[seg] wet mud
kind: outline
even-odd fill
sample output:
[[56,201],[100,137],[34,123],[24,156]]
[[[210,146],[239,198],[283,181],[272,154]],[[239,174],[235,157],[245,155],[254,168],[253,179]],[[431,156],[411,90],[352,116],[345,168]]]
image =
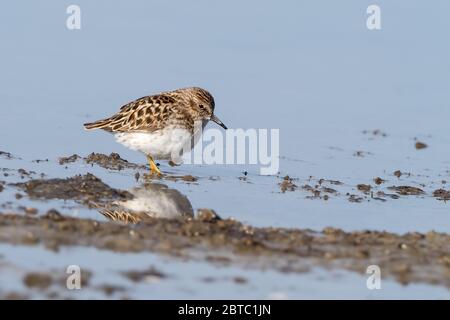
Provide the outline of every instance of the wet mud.
[[103,183],[100,179],[89,173],[85,175],[79,175],[64,179],[37,179],[22,183],[16,183],[11,185],[22,190],[32,199],[52,199],[73,200],[92,207],[99,203],[108,202],[112,200],[123,199],[131,199],[132,195],[125,191],[114,189]]
[[135,178],[137,182],[141,178],[147,180],[158,180],[181,181],[190,182],[195,183],[199,178],[191,175],[173,175],[164,173],[161,175],[157,175],[149,173],[149,167],[145,165],[133,163],[121,158],[119,154],[113,152],[109,155],[94,152],[85,157],[75,154],[65,157],[60,157],[57,162],[61,165],[68,165],[80,161],[90,165],[96,165],[105,169],[119,171],[127,169],[136,170],[148,170],[148,173],[143,173],[135,172]]
[[400,195],[421,195],[426,193],[421,189],[417,187],[407,186],[390,186],[392,187],[388,187],[388,189],[395,192]]
[[[292,192],[306,192],[305,199],[315,199],[328,200],[334,197],[346,197],[349,202],[358,203],[375,200],[384,202],[388,200],[396,200],[406,196],[424,197],[431,196],[440,201],[446,201],[450,200],[450,190],[446,190],[442,188],[436,189],[428,193],[423,189],[424,185],[417,186],[407,185],[389,185],[387,180],[377,177],[372,180],[373,184],[367,183],[363,183],[352,186],[347,185],[340,181],[325,179],[316,179],[312,177],[304,181],[307,183],[301,185],[301,179],[284,176],[278,184],[281,193]],[[403,177],[411,177],[411,173],[402,173],[399,169],[392,174],[397,178]],[[356,193],[341,190],[341,187],[350,188]],[[440,182],[445,184],[445,181]]]
[[[412,282],[438,283],[450,287],[450,235],[433,232],[424,234],[415,232],[402,235],[378,231],[345,232],[339,229],[327,228],[320,233],[309,230],[278,228],[255,228],[231,219],[220,219],[214,212],[201,213],[196,218],[174,219],[153,219],[137,224],[124,224],[72,218],[53,214],[35,217],[7,214],[0,215],[0,242],[18,245],[43,245],[56,251],[61,246],[86,246],[119,252],[155,252],[185,259],[202,260],[218,264],[237,264],[255,268],[273,269],[283,272],[304,272],[305,268],[313,266],[337,267],[364,273],[368,265],[376,264],[382,268],[385,277],[391,277],[404,284]],[[145,276],[164,277],[164,274],[155,270],[146,270],[142,272],[132,271],[125,276],[138,281]],[[47,276],[34,275],[27,280],[30,286],[46,286],[50,281]]]
[[433,192],[433,196],[437,199],[442,201],[446,201],[450,200],[450,191],[448,190],[442,189],[438,189]]
[[95,153],[93,152],[86,157],[82,157],[76,154],[70,156],[64,157],[60,157],[58,161],[60,165],[65,165],[76,162],[82,159],[85,163],[93,165],[97,165],[103,168],[111,170],[136,169],[143,169],[147,166],[132,163],[120,157],[120,155],[116,153],[111,153],[110,155],[106,155],[101,153]]

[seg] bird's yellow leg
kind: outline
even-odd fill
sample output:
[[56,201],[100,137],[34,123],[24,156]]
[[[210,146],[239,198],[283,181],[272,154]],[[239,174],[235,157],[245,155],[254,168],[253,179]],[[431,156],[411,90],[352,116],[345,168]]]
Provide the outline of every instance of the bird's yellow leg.
[[161,175],[161,172],[158,167],[155,163],[153,159],[150,155],[147,155],[147,159],[149,163],[150,167],[151,173],[156,173],[160,175]]

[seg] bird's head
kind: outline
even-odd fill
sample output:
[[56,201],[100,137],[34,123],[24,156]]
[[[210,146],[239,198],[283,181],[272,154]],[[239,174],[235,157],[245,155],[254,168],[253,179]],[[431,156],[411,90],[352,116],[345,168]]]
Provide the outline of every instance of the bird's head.
[[190,112],[195,120],[204,120],[208,121],[210,120],[216,123],[226,130],[227,128],[222,122],[214,113],[215,104],[213,96],[207,91],[201,88],[194,87],[181,90],[186,90],[186,94],[189,96]]

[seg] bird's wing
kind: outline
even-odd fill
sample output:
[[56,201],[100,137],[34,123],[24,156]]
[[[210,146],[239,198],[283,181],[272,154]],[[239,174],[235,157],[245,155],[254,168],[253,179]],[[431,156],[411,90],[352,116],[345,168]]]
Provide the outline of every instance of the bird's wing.
[[131,131],[138,132],[151,132],[160,129],[164,127],[173,109],[178,102],[168,94],[163,93],[161,94],[144,97],[133,101],[121,107],[120,111],[116,114],[109,118],[91,123],[84,124],[87,129],[92,129],[99,128],[111,132],[127,132]]
[[102,215],[111,220],[116,221],[120,221],[122,222],[136,224],[142,221],[147,221],[152,220],[152,216],[145,214],[147,213],[140,212],[134,213],[136,212],[129,212],[124,210],[116,209],[104,209],[99,211]]

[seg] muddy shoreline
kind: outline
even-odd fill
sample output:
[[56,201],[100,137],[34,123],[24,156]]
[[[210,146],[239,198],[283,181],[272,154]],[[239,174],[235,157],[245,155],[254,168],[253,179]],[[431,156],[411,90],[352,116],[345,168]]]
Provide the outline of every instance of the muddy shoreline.
[[118,252],[152,252],[187,259],[206,261],[222,265],[238,264],[253,268],[273,269],[282,272],[304,272],[315,266],[341,268],[364,274],[367,267],[374,264],[379,265],[385,277],[393,278],[403,284],[418,282],[443,285],[450,289],[450,235],[432,232],[426,234],[412,233],[401,235],[385,232],[366,231],[360,232],[345,232],[338,229],[328,228],[319,233],[309,230],[277,228],[255,228],[230,219],[223,221],[206,209],[195,218],[181,219],[153,219],[135,225],[110,222],[105,222],[67,217],[55,212],[36,217],[17,214],[0,214],[0,242],[18,245],[42,245],[52,250],[58,250],[60,246],[85,246]]

